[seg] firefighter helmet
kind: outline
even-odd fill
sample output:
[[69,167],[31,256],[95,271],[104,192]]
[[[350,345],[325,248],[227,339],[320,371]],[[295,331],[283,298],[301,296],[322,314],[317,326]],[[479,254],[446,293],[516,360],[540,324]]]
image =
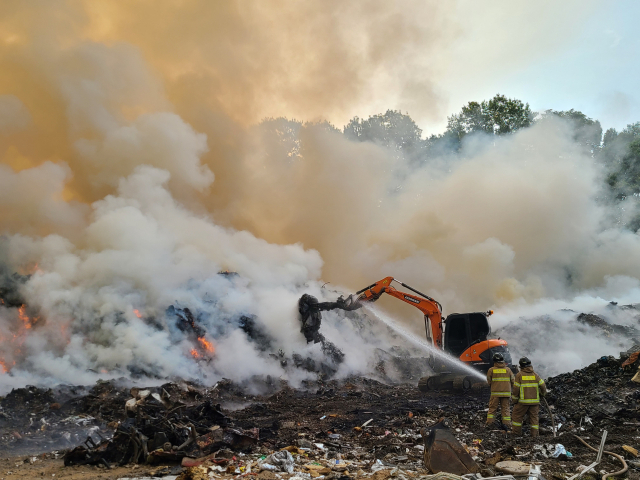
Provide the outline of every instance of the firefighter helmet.
[[521,368],[525,368],[526,367],[531,366],[531,361],[527,357],[523,357],[519,360],[519,364]]
[[503,362],[504,360],[503,355],[500,353],[494,353],[493,358],[493,362]]

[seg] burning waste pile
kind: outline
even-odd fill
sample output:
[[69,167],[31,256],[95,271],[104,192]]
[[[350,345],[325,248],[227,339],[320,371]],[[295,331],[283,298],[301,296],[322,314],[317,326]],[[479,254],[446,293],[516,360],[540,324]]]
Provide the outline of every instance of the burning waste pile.
[[[504,426],[485,427],[487,394],[473,389],[463,395],[436,391],[420,392],[414,384],[386,384],[360,376],[332,381],[325,372],[293,389],[285,380],[268,377],[253,380],[253,395],[244,385],[223,379],[210,388],[197,383],[173,382],[157,386],[131,388],[114,381],[100,381],[92,388],[61,386],[48,390],[31,387],[14,389],[0,402],[3,431],[0,441],[5,451],[26,454],[55,449],[67,466],[91,465],[109,469],[138,464],[149,475],[178,474],[184,479],[193,478],[257,475],[261,478],[311,478],[344,479],[371,476],[376,479],[391,477],[410,478],[445,472],[451,477],[478,473],[486,477],[505,474],[563,479],[593,463],[592,446],[606,429],[608,456],[597,467],[621,475],[618,463],[640,469],[635,446],[640,427],[640,345],[616,357],[606,356],[580,370],[547,379],[549,411],[542,414],[539,438],[513,438]],[[344,299],[322,304],[306,295],[299,300],[303,332],[327,349],[328,343],[320,332],[320,311],[338,307],[349,312],[353,305]],[[168,312],[176,317],[181,328],[202,339],[196,316],[188,308],[169,307]],[[249,316],[242,324],[254,337],[261,338]],[[593,315],[588,321],[603,326]]]
[[[528,474],[532,464],[541,462],[544,475],[560,479],[592,461],[592,452],[583,442],[596,443],[603,429],[609,432],[607,447],[618,455],[632,456],[640,418],[637,384],[631,381],[639,359],[633,348],[618,360],[607,356],[579,371],[548,378],[550,414],[543,413],[540,423],[541,439],[513,439],[504,427],[486,428],[487,388],[470,388],[465,394],[435,391],[420,392],[416,386],[422,374],[433,375],[427,358],[435,349],[421,340],[401,350],[394,343],[406,344],[412,335],[360,309],[385,293],[419,308],[424,314],[441,315],[442,307],[436,300],[389,276],[348,297],[323,302],[307,292],[291,303],[294,307],[295,328],[288,330],[301,338],[285,354],[281,337],[276,337],[260,311],[224,310],[224,304],[235,295],[251,294],[248,281],[238,274],[223,270],[184,298],[152,313],[142,308],[124,312],[108,312],[97,322],[82,317],[82,310],[68,312],[76,318],[61,331],[69,341],[61,350],[70,349],[73,333],[97,345],[98,336],[82,324],[141,325],[158,338],[166,336],[181,345],[180,359],[198,367],[197,379],[164,380],[168,377],[151,363],[131,361],[104,371],[88,368],[89,378],[103,377],[92,388],[58,383],[50,389],[34,387],[14,388],[0,401],[0,446],[12,455],[34,455],[46,450],[63,459],[66,466],[89,466],[109,470],[134,465],[152,475],[179,474],[183,477],[259,475],[262,479],[291,478],[415,477],[446,472],[452,476],[467,475]],[[19,378],[21,362],[31,361],[22,349],[34,349],[40,332],[52,327],[26,299],[45,274],[37,265],[32,273],[20,274],[4,269],[1,296],[3,314],[12,317],[12,338],[4,348],[5,379]],[[608,349],[634,340],[638,330],[632,324],[622,325],[593,314],[567,313],[581,335],[593,336],[594,332],[611,340]],[[226,340],[276,367],[225,380],[220,372],[233,370],[227,362]],[[487,312],[447,316],[448,328],[460,317],[486,326],[469,348],[497,348],[507,353],[506,342],[489,333]],[[502,328],[522,353],[537,346],[516,342],[525,337],[530,322],[519,329]],[[609,305],[609,310],[637,316],[637,307]],[[615,473],[617,458],[604,458],[599,467]],[[310,290],[323,299],[337,294],[313,286]],[[442,338],[441,325],[425,319],[425,325]],[[350,344],[338,334],[347,332],[358,344]],[[413,294],[389,287],[398,282]],[[538,321],[555,325],[553,318],[541,317]],[[439,356],[455,364],[440,347]]]
[[[213,299],[197,303],[196,308],[171,304],[158,316],[142,314],[140,310],[133,309],[127,320],[122,313],[116,313],[115,323],[138,322],[162,335],[166,333],[183,345],[181,362],[188,358],[197,369],[184,377],[195,377],[200,382],[214,383],[226,372],[217,370],[220,361],[234,379],[250,389],[266,380],[283,376],[298,385],[300,381],[320,375],[325,378],[353,373],[369,373],[380,379],[391,382],[416,380],[428,371],[425,352],[410,345],[406,346],[395,331],[362,312],[331,312],[326,327],[335,335],[344,334],[345,338],[337,337],[343,345],[342,349],[319,332],[321,322],[317,312],[307,315],[300,314],[300,320],[291,333],[307,339],[297,344],[295,337],[285,352],[279,338],[275,337],[259,316],[251,313],[230,315],[223,319],[213,318],[216,313]],[[0,350],[0,367],[5,375],[3,387],[32,379],[21,367],[20,361],[29,362],[25,349],[26,345],[32,345],[46,322],[31,311],[19,289],[34,276],[13,273],[3,283],[4,289],[0,291],[0,312],[13,320],[5,338],[9,339]],[[85,381],[97,378],[128,378],[133,381],[145,379],[161,379],[169,376],[159,371],[157,365],[132,363],[126,365],[114,364],[109,368],[98,365],[83,372]],[[244,353],[252,352],[256,359],[271,365],[275,368],[256,369],[249,375],[232,370],[225,357],[230,355],[229,346],[224,342],[237,342]],[[75,331],[81,324],[73,322],[63,327],[61,334],[68,336],[66,348],[72,344],[69,338],[73,333],[79,334],[86,333],[85,344],[95,340],[96,335],[85,330]],[[347,339],[356,340],[359,349],[347,349],[353,356],[356,352],[355,364],[343,351]],[[241,281],[237,273],[219,272],[222,284]],[[166,346],[161,343],[153,349],[158,354]],[[32,378],[42,385],[50,382],[44,378]],[[242,358],[237,366],[246,366],[246,361]],[[240,289],[237,283],[232,283],[231,289]],[[118,351],[118,345],[108,346]]]
[[[500,96],[466,105],[459,113],[443,111],[460,97],[438,86],[453,72],[449,60],[469,29],[454,16],[468,11],[420,1],[408,6],[394,2],[289,2],[272,9],[259,2],[127,2],[80,2],[5,2],[0,62],[4,68],[0,105],[0,441],[0,473],[19,468],[29,478],[31,462],[8,465],[4,456],[53,454],[71,472],[86,465],[114,473],[125,464],[147,473],[238,477],[256,474],[261,480],[360,477],[409,479],[446,470],[452,475],[510,472],[501,462],[542,462],[544,475],[561,479],[592,463],[594,453],[571,435],[577,434],[596,447],[604,429],[608,430],[607,448],[630,459],[639,437],[633,344],[640,344],[638,309],[630,304],[640,299],[640,208],[637,179],[639,124],[603,134],[600,123],[577,111],[533,113],[526,101]],[[552,417],[542,410],[540,439],[513,440],[502,427],[484,429],[488,399],[484,373],[497,353],[510,365],[525,354],[548,383]],[[403,109],[410,104],[432,128],[446,118],[446,131],[424,131]],[[383,295],[410,313],[385,313]],[[608,455],[596,468],[615,473],[618,461]],[[398,109],[360,119],[361,112],[387,106]],[[500,34],[502,17],[486,10]],[[351,296],[344,293],[391,274]]]
[[[225,270],[215,277],[214,285],[225,292],[223,297],[204,294],[194,307],[172,303],[159,315],[144,314],[135,308],[129,318],[169,333],[183,342],[184,357],[215,373],[218,350],[225,347],[219,339],[239,334],[258,356],[275,364],[282,375],[261,374],[234,380],[220,379],[214,382],[178,380],[162,383],[153,370],[128,365],[124,377],[98,381],[92,388],[57,384],[51,389],[31,387],[13,389],[0,403],[0,446],[14,455],[31,455],[52,450],[68,467],[86,465],[110,470],[133,464],[153,475],[179,474],[184,478],[247,475],[334,479],[372,476],[376,479],[396,476],[408,478],[444,472],[451,475],[529,474],[532,464],[541,463],[545,475],[560,479],[593,462],[591,449],[583,443],[596,444],[602,430],[609,431],[607,448],[617,455],[634,456],[640,417],[638,386],[633,380],[640,353],[633,348],[617,359],[606,355],[588,367],[548,379],[550,412],[542,414],[539,439],[513,439],[503,426],[485,428],[488,391],[472,388],[464,394],[435,391],[419,392],[416,380],[429,371],[425,350],[409,349],[402,353],[391,345],[399,332],[359,311],[364,303],[375,301],[384,291],[422,309],[442,308],[437,301],[403,284],[417,295],[404,294],[388,286],[395,279],[388,277],[346,298],[323,302],[306,293],[297,300],[298,331],[315,354],[285,353],[258,314],[247,312],[221,320],[213,315],[225,297],[243,289],[243,277]],[[26,303],[22,291],[42,273],[4,275],[1,309],[14,313],[18,327],[11,342],[14,361],[20,359],[21,349],[41,327],[39,317]],[[594,330],[616,342],[634,340],[637,330],[633,325],[617,325],[597,315],[572,313],[580,334],[593,335]],[[323,330],[339,341],[334,332],[348,328],[352,338],[360,338],[366,351],[366,373],[346,374],[340,370],[348,364],[355,348],[328,340]],[[483,343],[504,349],[506,342],[487,336],[488,330],[471,346]],[[615,473],[616,457],[604,459],[599,467]],[[462,315],[484,323],[491,312]],[[609,308],[637,315],[635,305]],[[14,364],[7,367],[6,377],[12,378]],[[526,329],[508,332],[521,338]],[[631,468],[640,467],[629,457]],[[538,321],[555,323],[545,316]],[[527,352],[527,343],[516,347]],[[297,347],[305,353],[304,341]],[[543,475],[533,469],[531,475]]]

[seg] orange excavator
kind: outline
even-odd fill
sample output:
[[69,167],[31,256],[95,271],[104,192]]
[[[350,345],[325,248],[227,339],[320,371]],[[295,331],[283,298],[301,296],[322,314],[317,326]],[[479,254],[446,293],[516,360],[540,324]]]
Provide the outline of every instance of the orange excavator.
[[[493,312],[453,313],[442,319],[442,306],[437,300],[392,277],[387,277],[345,298],[341,297],[335,302],[327,302],[319,303],[316,298],[306,294],[299,300],[299,309],[303,325],[302,331],[309,341],[325,340],[317,331],[320,325],[320,311],[337,309],[354,310],[361,308],[364,304],[378,300],[383,294],[387,294],[413,306],[423,312],[427,342],[437,349],[429,358],[429,366],[436,374],[419,379],[418,387],[421,391],[451,389],[458,391],[470,389],[474,383],[482,382],[468,371],[468,366],[484,374],[492,365],[492,358],[495,353],[501,353],[506,363],[516,372],[517,367],[513,366],[507,342],[499,338],[489,338],[491,331],[488,318]],[[393,281],[414,293],[407,293],[399,290],[392,286]],[[451,360],[450,357],[461,360],[462,364]],[[444,351],[447,355],[437,354]]]

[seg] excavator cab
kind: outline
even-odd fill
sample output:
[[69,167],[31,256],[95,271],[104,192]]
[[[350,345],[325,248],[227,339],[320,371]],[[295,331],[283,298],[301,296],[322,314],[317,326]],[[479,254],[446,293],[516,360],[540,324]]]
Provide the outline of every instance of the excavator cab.
[[492,358],[495,353],[501,353],[507,365],[512,366],[512,359],[506,341],[498,339],[488,339],[491,329],[487,316],[492,312],[475,312],[462,314],[455,313],[448,316],[444,321],[445,326],[444,333],[444,350],[448,353],[484,373],[493,365]]
[[[493,312],[475,312],[461,314],[455,313],[448,316],[444,321],[443,350],[460,361],[485,374],[493,364],[492,358],[494,354],[499,352],[503,355],[505,363],[513,370],[512,360],[506,341],[501,339],[489,338],[491,331],[488,316]],[[446,361],[436,356],[431,356],[429,364],[437,375],[421,378],[418,387],[423,391],[445,389],[451,389],[459,391],[470,389],[477,381],[463,369],[459,369],[451,362]]]
[[482,313],[459,314],[455,313],[448,316],[445,320],[444,339],[445,351],[458,358],[473,344],[487,339],[490,332],[490,327],[486,314]]

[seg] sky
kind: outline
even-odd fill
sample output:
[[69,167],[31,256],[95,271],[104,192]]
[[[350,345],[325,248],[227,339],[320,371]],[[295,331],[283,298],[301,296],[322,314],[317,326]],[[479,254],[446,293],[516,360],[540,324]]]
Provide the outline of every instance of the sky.
[[[637,27],[637,20],[640,16],[640,3],[632,1],[606,2],[561,2],[557,5],[534,2],[473,2],[459,0],[457,20],[462,27],[462,33],[453,46],[450,61],[437,85],[446,99],[449,112],[456,112],[469,101],[487,99],[498,93],[517,98],[529,103],[532,109],[539,111],[549,109],[561,110],[576,109],[600,121],[604,129],[611,128],[621,129],[640,120],[640,31]],[[447,121],[442,114],[433,120],[415,115],[425,130],[443,130]]]
[[615,2],[589,0],[491,1],[457,0],[450,2],[404,0],[392,3],[375,0],[347,3],[333,0],[301,3],[285,0],[216,3],[197,0],[151,2],[147,0],[101,2],[93,0],[76,1],[18,2],[9,0],[0,7],[0,58],[8,69],[19,69],[7,79],[0,80],[0,93],[27,97],[22,71],[36,66],[41,77],[48,71],[62,71],[78,50],[84,50],[87,62],[99,45],[105,59],[116,54],[138,64],[138,74],[147,76],[147,88],[129,114],[167,107],[166,99],[179,112],[197,104],[246,126],[268,117],[285,117],[305,121],[328,120],[340,128],[356,115],[363,118],[395,108],[411,115],[427,135],[444,131],[448,117],[470,101],[481,101],[499,93],[528,102],[534,110],[573,108],[601,121],[604,128],[621,128],[640,119],[640,97],[638,93],[640,34],[635,24],[640,15],[640,3],[630,0]]
[[625,2],[611,2],[598,8],[588,19],[580,35],[572,45],[564,51],[514,76],[514,81],[526,85],[526,79],[538,69],[546,72],[536,90],[536,105],[552,104],[564,109],[572,107],[583,110],[595,118],[600,119],[604,126],[620,129],[629,123],[636,123],[640,117],[640,33],[637,28],[636,20],[640,14],[640,3],[627,1]]

